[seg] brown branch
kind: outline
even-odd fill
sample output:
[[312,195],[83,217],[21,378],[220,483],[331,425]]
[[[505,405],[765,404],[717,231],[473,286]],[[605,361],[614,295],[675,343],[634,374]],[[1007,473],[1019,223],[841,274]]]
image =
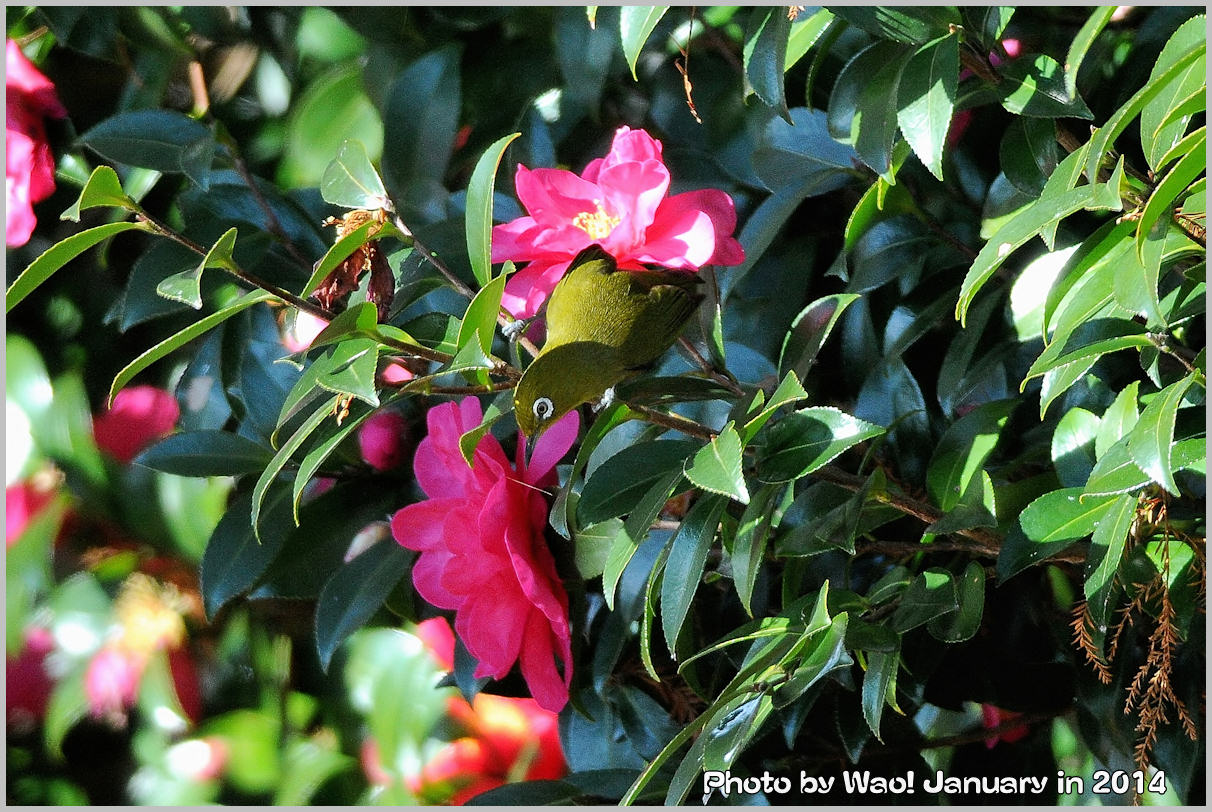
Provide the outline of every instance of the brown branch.
[[717,432],[697,422],[672,413],[664,412],[644,406],[627,403],[628,409],[646,421],[701,439],[711,441],[717,436]]

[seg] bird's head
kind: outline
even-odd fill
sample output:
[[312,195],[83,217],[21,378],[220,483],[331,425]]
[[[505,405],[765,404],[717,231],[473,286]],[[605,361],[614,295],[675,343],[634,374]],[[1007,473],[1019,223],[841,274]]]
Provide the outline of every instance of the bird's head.
[[624,376],[624,372],[608,357],[612,355],[609,348],[590,342],[575,342],[543,351],[527,368],[514,391],[514,404],[515,416],[520,430],[531,444],[550,426],[570,411],[587,402],[595,400]]

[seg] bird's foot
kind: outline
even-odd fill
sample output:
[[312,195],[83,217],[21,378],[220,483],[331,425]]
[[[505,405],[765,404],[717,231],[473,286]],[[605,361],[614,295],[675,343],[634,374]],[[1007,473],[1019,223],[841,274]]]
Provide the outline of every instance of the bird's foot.
[[502,326],[501,331],[505,338],[510,342],[515,342],[519,339],[534,320],[533,318],[526,319],[514,320],[507,324]]

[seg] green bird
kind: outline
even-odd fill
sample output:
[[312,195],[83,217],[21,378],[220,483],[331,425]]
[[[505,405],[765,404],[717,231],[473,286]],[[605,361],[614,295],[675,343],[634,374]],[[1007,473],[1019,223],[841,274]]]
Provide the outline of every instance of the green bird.
[[616,384],[650,366],[673,344],[703,297],[696,289],[702,280],[691,271],[619,270],[615,259],[597,244],[580,251],[554,289],[546,304],[547,341],[526,370],[515,388],[514,405],[518,426],[531,444],[547,427],[581,404],[597,400]]

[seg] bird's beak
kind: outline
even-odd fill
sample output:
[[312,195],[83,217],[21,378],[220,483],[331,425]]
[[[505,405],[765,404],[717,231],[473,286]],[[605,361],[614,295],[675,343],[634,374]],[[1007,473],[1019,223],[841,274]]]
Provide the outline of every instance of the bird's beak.
[[536,432],[534,435],[526,436],[526,442],[525,446],[526,450],[526,457],[527,463],[532,458],[537,440],[538,433]]

